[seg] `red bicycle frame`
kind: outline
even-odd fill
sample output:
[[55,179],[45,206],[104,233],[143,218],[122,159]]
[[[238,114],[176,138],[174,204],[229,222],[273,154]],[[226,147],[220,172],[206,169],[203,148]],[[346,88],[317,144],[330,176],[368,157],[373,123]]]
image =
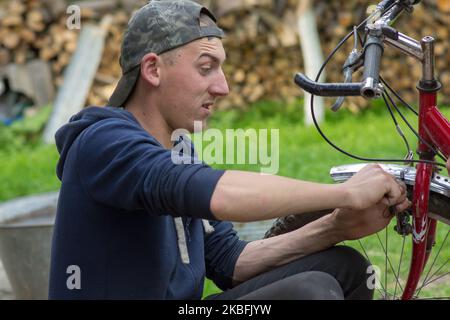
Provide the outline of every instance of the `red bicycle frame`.
[[[413,249],[410,270],[402,299],[407,300],[413,298],[416,289],[421,275],[426,264],[435,240],[436,228],[436,220],[428,217],[428,201],[430,182],[435,169],[433,165],[428,163],[419,163],[417,168],[413,198],[412,213],[413,211]],[[434,78],[432,70],[429,74],[431,78],[426,78],[428,70],[425,68],[432,68],[434,65],[426,66],[424,62],[424,77],[418,87],[420,92],[419,111],[419,136],[423,140],[419,141],[418,152],[421,160],[434,160],[434,155],[433,151],[430,147],[439,149],[446,157],[450,157],[450,122],[441,114],[436,106],[437,95],[440,85]],[[427,84],[426,88],[423,84]]]

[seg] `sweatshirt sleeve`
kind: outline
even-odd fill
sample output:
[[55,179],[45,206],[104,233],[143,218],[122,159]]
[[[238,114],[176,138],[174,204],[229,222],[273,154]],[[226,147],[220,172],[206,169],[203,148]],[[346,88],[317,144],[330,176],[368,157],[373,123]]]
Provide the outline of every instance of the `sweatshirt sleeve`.
[[210,209],[210,202],[215,186],[224,172],[220,170],[215,170],[203,163],[199,164],[175,164],[171,157],[172,151],[164,148],[150,135],[140,127],[128,121],[119,119],[107,119],[99,122],[87,129],[81,134],[77,152],[77,166],[78,174],[87,193],[96,201],[110,206],[127,210],[145,210],[150,213],[159,215],[168,214],[174,216],[187,216],[199,218],[215,219]]
[[243,250],[248,243],[247,241],[240,240],[231,222],[223,221],[212,221],[211,223],[215,230],[214,232],[205,235],[205,254],[206,274],[207,278],[211,279],[220,289],[225,290],[232,288],[232,282],[235,266],[238,259]]

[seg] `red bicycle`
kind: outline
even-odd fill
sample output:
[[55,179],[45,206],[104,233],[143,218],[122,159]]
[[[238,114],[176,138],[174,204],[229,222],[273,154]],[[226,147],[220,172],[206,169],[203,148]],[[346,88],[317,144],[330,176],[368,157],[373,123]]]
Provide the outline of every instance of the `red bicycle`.
[[[383,164],[383,168],[408,185],[409,198],[413,201],[411,209],[406,212],[398,213],[393,221],[396,238],[401,239],[397,234],[403,238],[403,245],[397,239],[393,245],[388,246],[388,227],[385,231],[385,240],[384,245],[379,234],[376,235],[385,255],[385,282],[377,287],[381,299],[415,299],[422,298],[421,294],[426,293],[425,299],[450,298],[449,265],[449,251],[444,248],[449,233],[450,217],[450,178],[439,174],[439,167],[446,167],[441,163],[434,160],[438,156],[444,163],[450,155],[450,123],[437,108],[437,93],[441,86],[434,73],[434,38],[428,35],[418,41],[403,34],[392,27],[393,23],[402,12],[411,12],[419,0],[382,0],[368,17],[342,40],[328,57],[314,81],[299,73],[295,74],[295,82],[304,90],[312,94],[311,107],[314,122],[320,134],[331,146],[355,159],[372,162],[403,162],[409,165]],[[382,98],[408,150],[406,159],[375,159],[356,156],[342,149],[329,140],[321,129],[314,116],[314,95],[333,97],[338,97],[331,110],[336,111],[340,108],[346,96],[362,96],[368,99]],[[397,93],[388,85],[380,75],[380,65],[385,45],[391,46],[412,57],[422,64],[422,77],[417,86],[419,93],[419,111],[415,110]],[[344,83],[317,83],[320,74],[337,50],[353,35],[354,46],[343,67]],[[284,217],[276,220],[271,229],[266,233],[266,238],[296,229],[315,219],[331,212],[322,211]],[[394,114],[394,109],[418,138],[418,159],[414,159],[412,152]],[[365,165],[360,163],[332,168],[330,174],[337,183],[347,180]],[[398,106],[393,95],[406,107],[418,116],[418,131],[411,125]],[[405,256],[405,238],[412,236],[409,268],[402,266],[402,261]],[[429,296],[437,282],[444,283],[443,296]],[[363,74],[360,82],[352,82],[353,73],[363,66]],[[368,260],[371,251],[378,255],[378,250],[364,248],[362,241],[357,240]],[[438,239],[440,246],[431,263],[430,254]],[[447,228],[447,233],[439,232],[440,238],[436,239],[438,220],[440,228]],[[396,251],[396,259],[389,258],[388,252]],[[396,279],[391,282],[387,281],[388,273]],[[435,267],[440,255],[441,266]],[[395,269],[394,262],[399,262]]]

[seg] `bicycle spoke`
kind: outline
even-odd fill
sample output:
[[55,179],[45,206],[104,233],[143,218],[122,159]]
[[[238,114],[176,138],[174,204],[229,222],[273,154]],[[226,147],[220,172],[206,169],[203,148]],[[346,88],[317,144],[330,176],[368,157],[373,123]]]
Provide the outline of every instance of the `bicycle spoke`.
[[388,227],[386,227],[385,230],[385,248],[386,246],[385,255],[385,287],[388,288],[387,278],[388,270],[388,265],[387,267],[388,261]]
[[[405,242],[406,238],[407,237],[403,236],[403,240],[402,245],[400,257],[399,264],[397,272],[398,275],[400,275],[400,270],[403,257],[404,249]],[[398,282],[397,281],[395,285],[394,296],[394,300],[396,297],[396,293]],[[402,289],[401,289],[402,291],[404,290]]]
[[[357,240],[366,258],[372,266],[372,263],[363,245],[362,244],[361,240],[357,239],[359,240]],[[376,287],[377,290],[379,291],[380,295],[384,297],[385,296],[387,292],[386,290],[383,286],[381,282],[379,282],[381,286],[383,291],[380,290],[382,289]]]
[[[417,293],[414,297],[414,299],[419,300],[433,300],[444,299],[448,299],[450,298],[449,296],[445,297],[419,297]],[[450,272],[448,272],[436,278],[431,281],[428,282],[424,285],[427,285],[446,276],[450,274]]]
[[[390,267],[399,286],[402,291],[403,291],[403,289],[399,281],[399,278],[397,274],[396,274],[394,269],[391,263],[386,251],[378,234],[377,232],[376,234],[378,239],[387,259],[386,259],[389,264]],[[386,273],[387,275],[387,272]]]
[[445,274],[441,275],[438,277],[432,280],[428,281],[425,285],[429,285],[429,284],[434,282],[450,274],[450,272],[446,272]]
[[[449,234],[450,230],[449,229],[444,239],[441,244],[440,248],[439,249],[435,255],[434,259],[431,265],[430,266],[428,271],[422,283],[422,285],[418,290],[417,294],[418,296],[421,290],[424,286],[428,279],[428,277],[436,261],[443,246],[445,244]],[[430,277],[431,278],[434,276]]]
[[358,242],[360,246],[363,251],[364,254],[366,258],[369,262],[371,264],[373,263],[371,262],[369,257],[365,249],[360,240],[358,240]]
[[432,279],[435,275],[439,273],[439,272],[443,267],[447,265],[447,264],[450,260],[450,259],[446,259],[448,260],[446,261],[434,272],[432,276],[430,276],[430,279]]

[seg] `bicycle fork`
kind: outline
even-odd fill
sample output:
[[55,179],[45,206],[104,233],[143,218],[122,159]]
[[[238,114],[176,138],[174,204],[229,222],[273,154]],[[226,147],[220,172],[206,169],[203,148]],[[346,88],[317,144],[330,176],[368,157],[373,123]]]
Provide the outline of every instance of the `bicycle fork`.
[[[421,139],[418,146],[418,153],[421,160],[425,160],[434,161],[435,154],[431,146],[437,146],[447,158],[450,153],[450,124],[442,115],[436,107],[437,93],[441,86],[434,76],[434,39],[431,37],[424,37],[421,42],[423,53],[423,58],[422,62],[423,70],[423,75],[417,87],[419,91],[420,98],[419,103],[419,135]],[[435,241],[436,227],[436,220],[428,217],[428,202],[430,185],[431,179],[435,169],[433,165],[429,163],[418,163],[413,196],[412,212],[413,214],[413,249],[410,270],[402,299],[407,300],[413,298],[421,275],[425,267]]]

